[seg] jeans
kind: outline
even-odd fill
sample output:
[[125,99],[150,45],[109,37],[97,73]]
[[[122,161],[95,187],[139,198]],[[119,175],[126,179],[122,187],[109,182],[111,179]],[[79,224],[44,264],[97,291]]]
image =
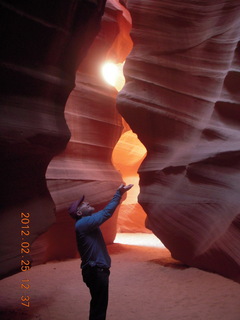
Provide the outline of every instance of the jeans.
[[90,305],[89,320],[106,320],[106,315],[108,303],[108,299],[109,277],[110,273],[109,269],[104,268],[100,268],[96,266],[94,267],[86,266],[88,267],[83,268],[82,272],[83,280],[86,284],[90,290],[91,298]]

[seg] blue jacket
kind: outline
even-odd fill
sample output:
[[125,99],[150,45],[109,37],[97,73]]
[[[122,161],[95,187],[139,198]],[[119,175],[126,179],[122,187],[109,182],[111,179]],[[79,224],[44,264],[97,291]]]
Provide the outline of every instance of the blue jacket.
[[121,197],[121,193],[117,190],[115,194],[112,199],[104,209],[92,214],[91,216],[85,216],[76,221],[75,228],[78,248],[82,262],[81,265],[81,269],[88,265],[92,266],[96,266],[104,268],[110,268],[111,264],[111,259],[108,253],[105,242],[103,238],[102,233],[99,226],[107,220],[112,216],[116,208],[120,202]]

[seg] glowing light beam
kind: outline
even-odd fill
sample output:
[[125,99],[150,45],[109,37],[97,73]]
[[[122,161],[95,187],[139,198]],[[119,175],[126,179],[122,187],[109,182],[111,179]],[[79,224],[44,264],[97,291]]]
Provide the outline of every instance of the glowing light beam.
[[105,63],[104,63],[101,68],[101,73],[105,81],[109,84],[117,89],[117,91],[120,91],[124,85],[125,83],[125,79],[123,73],[123,69],[124,63],[115,64],[115,63],[109,61]]
[[124,244],[131,245],[148,247],[152,247],[165,248],[164,244],[153,234],[135,233],[117,233],[114,243]]

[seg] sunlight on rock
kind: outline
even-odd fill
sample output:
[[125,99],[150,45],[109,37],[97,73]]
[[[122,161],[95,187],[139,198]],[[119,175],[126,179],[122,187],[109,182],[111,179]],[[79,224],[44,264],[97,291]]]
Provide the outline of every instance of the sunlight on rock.
[[106,82],[117,89],[117,91],[120,91],[124,85],[125,83],[125,79],[123,73],[123,69],[124,63],[125,62],[116,64],[114,63],[109,61],[105,63],[104,63],[101,68],[101,72],[103,77]]
[[153,234],[139,233],[117,233],[114,243],[124,244],[131,245],[139,246],[152,247],[159,247],[163,248],[165,247],[163,243]]

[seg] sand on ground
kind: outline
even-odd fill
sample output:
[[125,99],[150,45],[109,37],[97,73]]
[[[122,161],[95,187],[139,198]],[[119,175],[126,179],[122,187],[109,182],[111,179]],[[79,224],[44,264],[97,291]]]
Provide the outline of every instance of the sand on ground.
[[[171,258],[170,252],[165,248],[154,244],[148,247],[143,245],[146,238],[152,235],[141,236],[142,241],[141,245],[132,245],[116,243],[108,246],[112,261],[110,281],[110,293],[107,320],[217,320],[240,320],[240,284],[216,274],[185,266],[179,262]],[[80,258],[63,261],[56,261],[33,267],[28,271],[19,273],[0,281],[0,320],[88,320],[88,315],[90,295],[86,286],[82,281],[80,269]],[[21,297],[26,300],[29,295],[30,303],[29,307],[21,305]]]

